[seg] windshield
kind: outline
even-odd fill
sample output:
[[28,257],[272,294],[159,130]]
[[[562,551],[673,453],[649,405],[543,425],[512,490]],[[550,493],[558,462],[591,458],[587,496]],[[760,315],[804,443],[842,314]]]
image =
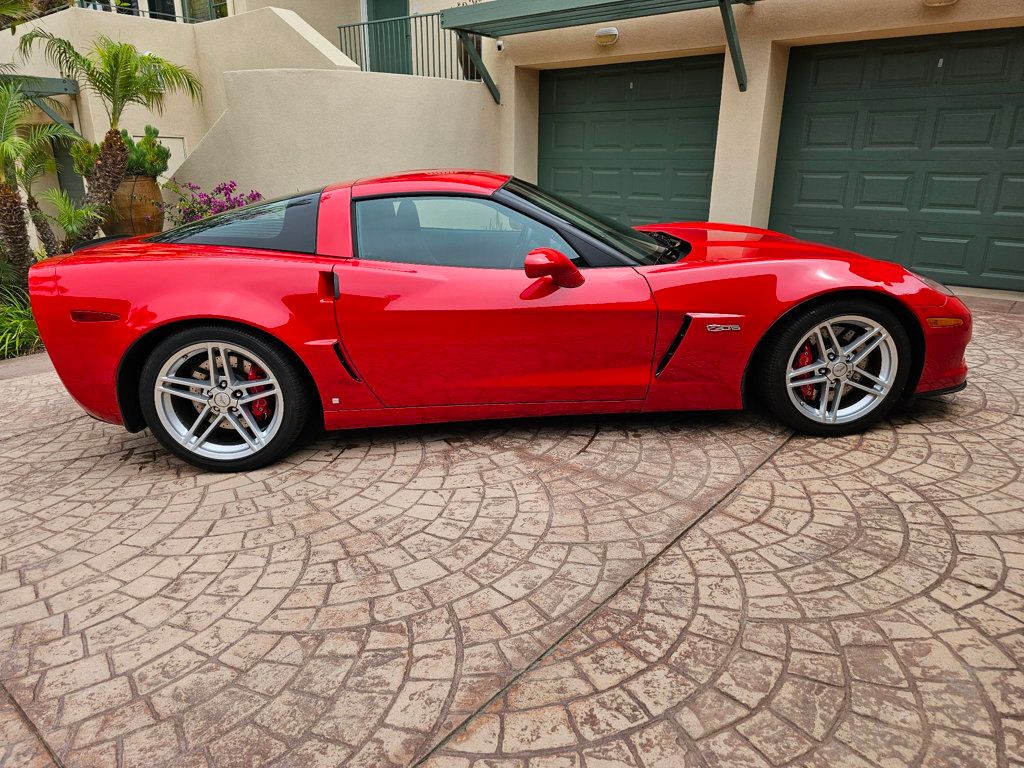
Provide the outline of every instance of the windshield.
[[517,178],[511,178],[504,188],[533,204],[561,218],[643,265],[651,265],[678,260],[689,252],[691,246],[683,240],[661,232],[644,232],[633,229],[611,218],[591,211]]

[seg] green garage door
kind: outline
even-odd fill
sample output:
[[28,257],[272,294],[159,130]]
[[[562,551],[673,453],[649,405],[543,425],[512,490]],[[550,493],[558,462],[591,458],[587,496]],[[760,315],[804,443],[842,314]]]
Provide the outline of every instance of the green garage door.
[[540,86],[539,185],[628,224],[683,220],[705,220],[708,214],[723,72],[723,56],[710,56],[542,72]]
[[927,275],[953,284],[1024,290],[1024,31],[1018,29],[799,48],[791,52],[770,225],[775,229],[904,264]]

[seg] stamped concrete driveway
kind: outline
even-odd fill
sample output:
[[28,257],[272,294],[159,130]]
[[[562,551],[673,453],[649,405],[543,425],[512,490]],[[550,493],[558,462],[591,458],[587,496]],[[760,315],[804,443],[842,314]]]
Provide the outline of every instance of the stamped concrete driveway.
[[978,316],[971,387],[962,394],[927,401],[862,436],[827,441],[794,436],[755,414],[676,415],[511,422],[336,434],[273,468],[237,476],[207,475],[170,459],[147,434],[133,436],[83,417],[51,372],[23,373],[0,385],[0,766],[385,766],[417,763],[434,768],[585,768],[620,766],[1024,766],[1024,315],[986,312]]

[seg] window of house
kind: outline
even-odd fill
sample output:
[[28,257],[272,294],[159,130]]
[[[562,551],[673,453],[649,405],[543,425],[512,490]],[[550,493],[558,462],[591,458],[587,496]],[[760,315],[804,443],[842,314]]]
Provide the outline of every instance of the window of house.
[[355,212],[358,255],[361,259],[432,265],[500,269],[522,269],[525,257],[532,250],[542,247],[553,248],[580,264],[579,256],[557,231],[541,223],[490,199],[467,197],[420,196],[412,197],[369,199],[357,202]]

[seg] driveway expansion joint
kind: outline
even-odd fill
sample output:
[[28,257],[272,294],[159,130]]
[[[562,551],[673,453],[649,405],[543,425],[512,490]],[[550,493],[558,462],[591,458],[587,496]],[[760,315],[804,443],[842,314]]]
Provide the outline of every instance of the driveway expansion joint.
[[[511,679],[473,713],[457,726],[440,742],[424,755],[415,761],[414,766],[421,766],[436,752],[444,747],[447,742],[458,736],[473,717],[484,713],[518,681],[539,665],[576,631],[616,597],[636,578],[657,562],[660,557],[682,541],[686,534],[723,504],[733,497],[746,478],[753,474],[765,464],[786,445],[793,436],[792,433],[743,478],[739,479],[710,507],[691,521],[651,559],[644,564],[600,603],[596,605],[585,615],[577,621],[558,638],[534,661]],[[593,440],[593,436],[585,447],[580,453],[584,452]]]

